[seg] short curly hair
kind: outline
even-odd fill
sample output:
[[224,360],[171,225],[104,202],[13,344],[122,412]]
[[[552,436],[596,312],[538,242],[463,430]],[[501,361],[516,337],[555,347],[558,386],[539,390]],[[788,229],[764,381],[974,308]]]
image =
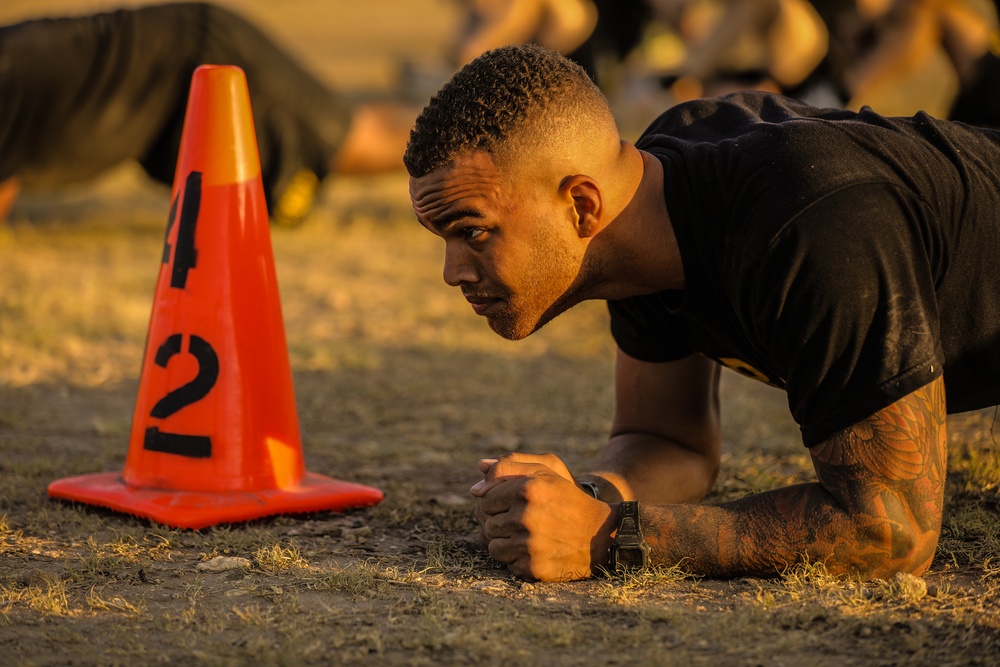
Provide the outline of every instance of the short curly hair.
[[418,117],[411,131],[403,162],[411,176],[419,178],[449,162],[457,155],[465,151],[482,150],[496,154],[514,134],[524,127],[532,112],[559,104],[572,114],[594,112],[610,118],[611,113],[606,100],[582,67],[553,51],[534,45],[517,45],[502,47],[486,52],[462,68],[430,101]]

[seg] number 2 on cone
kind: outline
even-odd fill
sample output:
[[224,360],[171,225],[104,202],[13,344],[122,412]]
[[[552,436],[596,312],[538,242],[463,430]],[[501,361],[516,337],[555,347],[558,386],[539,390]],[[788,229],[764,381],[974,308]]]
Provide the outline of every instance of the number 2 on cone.
[[[173,253],[170,288],[185,289],[189,271],[197,266],[197,252],[195,246],[195,233],[200,207],[202,181],[200,172],[191,172],[186,180],[175,249],[169,243],[169,235],[177,217],[177,198],[172,204],[168,220],[162,263],[169,263]],[[198,361],[198,373],[193,380],[170,391],[157,402],[150,411],[150,417],[164,419],[205,397],[215,385],[219,374],[219,359],[211,344],[201,337],[191,334],[189,339],[187,352]],[[210,436],[191,435],[165,432],[154,425],[145,430],[144,449],[196,458],[211,457],[212,445]],[[170,336],[159,346],[154,362],[164,369],[172,357],[181,353],[183,335],[179,333]]]

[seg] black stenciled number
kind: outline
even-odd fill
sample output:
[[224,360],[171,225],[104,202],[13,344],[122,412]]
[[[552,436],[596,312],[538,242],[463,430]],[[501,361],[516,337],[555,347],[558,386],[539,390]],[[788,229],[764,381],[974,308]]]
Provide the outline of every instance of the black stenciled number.
[[169,243],[169,236],[176,218],[177,207],[178,201],[178,197],[174,197],[170,208],[164,240],[164,247],[161,262],[162,264],[166,264],[170,262],[172,246]]
[[[183,408],[204,398],[214,386],[219,374],[219,362],[218,357],[210,344],[197,335],[191,335],[189,342],[188,352],[196,358],[199,364],[199,372],[192,381],[170,392],[156,403],[149,414],[154,417],[164,419],[174,414]],[[161,367],[166,368],[170,358],[181,352],[182,334],[174,334],[167,339],[159,349],[154,362]]]
[[[178,228],[170,286],[174,288],[185,289],[189,271],[197,266],[197,251],[195,245],[195,233],[200,209],[202,186],[202,172],[190,172],[186,178]],[[177,217],[177,197],[175,197],[170,209],[165,236],[162,263],[166,264],[170,261],[172,249],[168,241],[172,229]]]
[[[168,242],[171,231],[177,219],[177,197],[171,204],[165,236],[162,263],[169,263],[173,253],[173,262],[170,287],[180,289],[186,288],[188,274],[197,264],[197,251],[195,245],[195,232],[200,211],[202,176],[201,172],[190,172],[186,178],[175,249]],[[211,344],[199,336],[190,335],[187,352],[198,360],[198,373],[193,380],[169,392],[154,405],[150,412],[151,417],[164,419],[205,397],[214,387],[219,375],[219,359]],[[144,449],[196,458],[211,457],[212,443],[209,436],[190,435],[165,432],[153,425],[145,430]],[[183,335],[179,333],[169,336],[159,347],[154,362],[164,369],[172,357],[182,352]]]
[[[199,369],[195,379],[169,392],[155,404],[150,412],[151,417],[164,419],[205,397],[215,385],[219,374],[219,362],[217,354],[208,342],[195,334],[189,338],[188,351],[198,361]],[[144,446],[146,449],[192,457],[202,458],[211,456],[211,439],[207,436],[195,436],[163,432],[156,427],[150,427],[146,430]],[[170,359],[181,352],[182,334],[172,334],[158,349],[154,363],[165,369]]]

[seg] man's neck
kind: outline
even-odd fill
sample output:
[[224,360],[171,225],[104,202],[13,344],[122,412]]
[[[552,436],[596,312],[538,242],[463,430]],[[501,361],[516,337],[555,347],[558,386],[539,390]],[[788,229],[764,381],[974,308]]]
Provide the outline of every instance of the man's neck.
[[630,199],[608,227],[606,254],[609,282],[606,286],[609,293],[603,298],[618,299],[672,289],[684,289],[684,272],[677,242],[664,197],[664,173],[661,163],[656,157],[629,145],[626,150],[634,152],[633,158],[638,158],[642,164],[641,176]]

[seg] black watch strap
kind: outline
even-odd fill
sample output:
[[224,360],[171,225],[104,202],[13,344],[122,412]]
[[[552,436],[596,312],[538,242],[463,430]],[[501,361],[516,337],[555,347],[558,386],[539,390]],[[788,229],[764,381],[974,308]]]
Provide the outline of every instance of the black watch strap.
[[649,567],[649,546],[644,541],[639,514],[639,503],[635,501],[624,501],[619,504],[619,524],[611,550],[611,565],[614,570],[623,569],[627,571],[634,571]]

